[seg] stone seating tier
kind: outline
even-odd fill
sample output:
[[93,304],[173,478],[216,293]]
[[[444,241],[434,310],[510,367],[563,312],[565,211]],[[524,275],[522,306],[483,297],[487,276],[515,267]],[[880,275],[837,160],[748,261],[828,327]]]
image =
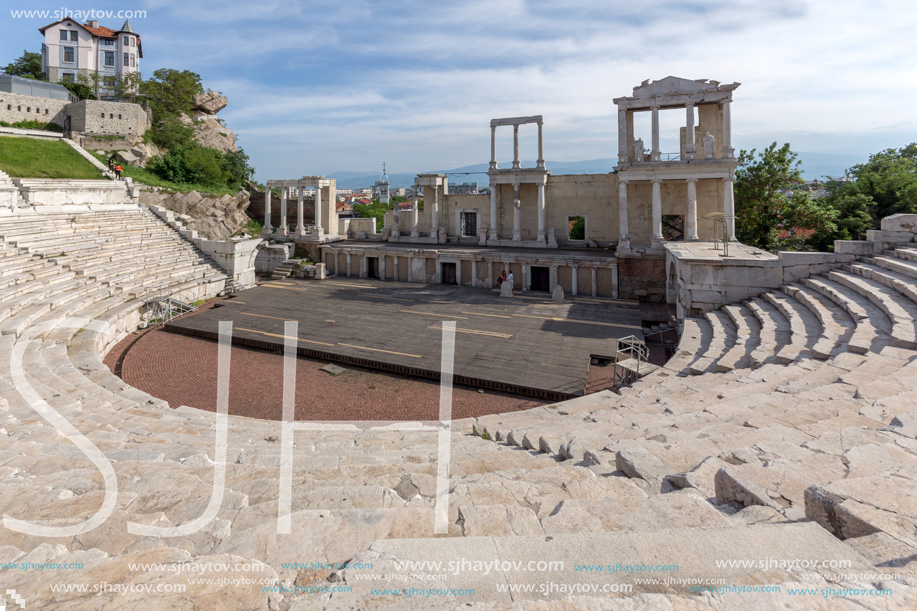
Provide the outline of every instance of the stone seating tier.
[[[913,312],[908,293],[859,274],[854,267],[817,277],[685,322],[677,354],[667,365],[618,395],[607,391],[555,405],[453,423],[447,538],[431,538],[437,474],[437,434],[405,431],[297,431],[294,458],[292,535],[276,535],[281,444],[278,422],[229,417],[226,487],[217,518],[200,532],[182,537],[143,537],[126,532],[126,521],[164,526],[188,523],[201,514],[210,498],[214,455],[214,414],[187,407],[175,409],[119,380],[101,361],[106,350],[140,322],[133,299],[154,294],[161,283],[171,287],[197,283],[200,296],[216,293],[219,273],[175,233],[173,260],[160,242],[140,238],[131,255],[121,260],[122,241],[76,249],[90,235],[115,235],[133,230],[117,213],[88,214],[55,242],[40,232],[59,221],[34,221],[28,231],[0,217],[0,261],[11,260],[0,272],[0,313],[10,332],[0,335],[0,352],[7,363],[15,343],[35,331],[30,327],[61,313],[110,321],[108,332],[51,328],[24,350],[24,372],[33,389],[111,459],[118,477],[118,504],[106,525],[78,536],[49,540],[4,530],[0,536],[0,561],[84,561],[80,579],[123,583],[163,581],[175,575],[128,572],[127,562],[266,561],[266,572],[234,575],[272,578],[285,585],[328,576],[281,567],[287,561],[334,562],[368,558],[382,568],[393,558],[475,557],[478,551],[508,545],[530,552],[551,541],[539,557],[590,557],[590,550],[638,550],[644,559],[678,541],[686,573],[700,571],[711,547],[743,545],[769,558],[790,553],[852,559],[855,566],[895,573],[891,560],[915,554],[913,505],[902,502],[915,489],[917,453],[912,413],[917,385],[917,354],[906,344],[906,316]],[[105,492],[97,468],[16,393],[8,367],[0,371],[0,427],[8,434],[0,452],[0,509],[4,514],[34,521],[84,520],[96,511]],[[321,594],[265,594],[256,586],[218,589],[196,584],[186,593],[107,598],[113,604],[165,609],[189,603],[257,609],[326,606]],[[52,599],[48,586],[17,575],[10,584],[34,606],[89,608],[101,599]],[[359,608],[398,608],[405,600],[373,596],[344,571],[335,573],[364,598],[340,598],[337,604]],[[799,573],[750,570],[735,579],[772,584],[800,581]],[[876,507],[875,485],[892,477],[899,481],[895,506]],[[682,595],[637,587],[642,604],[678,605]],[[704,595],[690,604],[733,609],[737,599]],[[894,586],[894,601],[907,605],[916,600],[906,578]],[[863,279],[887,289],[871,297],[856,290],[874,291]],[[417,602],[418,608],[442,608],[443,600]],[[153,223],[133,226],[162,238]],[[135,209],[127,214],[142,222],[153,216]],[[18,231],[17,247],[6,241],[6,231]],[[907,252],[882,256],[912,262]],[[155,253],[149,266],[143,266],[143,253]],[[488,579],[474,582],[485,591]]]

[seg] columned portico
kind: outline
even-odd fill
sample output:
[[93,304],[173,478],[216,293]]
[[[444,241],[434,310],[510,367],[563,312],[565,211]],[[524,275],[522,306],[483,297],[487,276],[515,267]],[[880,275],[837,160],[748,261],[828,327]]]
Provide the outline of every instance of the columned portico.
[[697,226],[697,199],[696,190],[697,178],[689,178],[686,180],[687,188],[687,209],[685,219],[685,239],[688,241],[698,241]]

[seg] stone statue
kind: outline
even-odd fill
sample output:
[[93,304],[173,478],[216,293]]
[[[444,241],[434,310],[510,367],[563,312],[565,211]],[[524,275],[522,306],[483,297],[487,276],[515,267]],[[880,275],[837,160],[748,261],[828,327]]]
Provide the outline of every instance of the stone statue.
[[713,135],[708,131],[704,134],[703,144],[704,142],[705,159],[713,159],[715,156],[715,140]]
[[644,143],[642,138],[637,138],[634,143],[634,162],[639,163],[644,161],[645,156],[645,152]]

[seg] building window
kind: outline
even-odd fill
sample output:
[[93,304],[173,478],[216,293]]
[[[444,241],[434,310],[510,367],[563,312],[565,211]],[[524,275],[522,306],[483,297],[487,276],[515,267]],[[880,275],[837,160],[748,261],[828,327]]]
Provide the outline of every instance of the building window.
[[125,46],[129,46],[130,37],[126,36],[124,36],[123,39],[123,45]]
[[72,73],[64,73],[62,76],[62,82],[74,82],[74,74]]
[[132,54],[130,56],[130,63],[131,67],[135,67],[135,56],[136,55]]
[[112,46],[114,45],[116,41],[112,39],[103,39],[103,41],[102,42],[104,46]]
[[25,112],[30,113],[31,111],[31,107],[27,107],[27,111]]
[[128,53],[124,53],[123,56],[123,63],[124,67],[128,67],[129,65],[129,55]]
[[113,119],[114,116],[113,113],[110,113],[109,118],[112,119]]
[[579,215],[567,216],[568,239],[573,240],[585,240],[587,232],[586,229],[586,217]]
[[67,63],[73,63],[75,60],[75,49],[72,47],[64,47],[64,57],[63,61]]
[[105,66],[111,67],[115,67],[115,53],[112,51],[104,51],[104,62]]
[[123,119],[122,118],[122,116],[120,113],[118,116],[119,120]]
[[7,105],[7,110],[10,111],[11,111],[12,107],[12,105],[10,104]]
[[103,113],[105,112],[101,113],[101,118],[104,119],[105,117],[105,113]]
[[63,41],[68,41],[68,31],[66,30],[60,30],[60,40]]
[[49,109],[45,109],[45,115],[48,115],[49,113]]
[[131,47],[134,47],[135,45],[135,39],[131,38],[130,41],[131,39]]
[[21,112],[21,105],[17,105],[17,111]]
[[75,42],[78,40],[78,32],[76,31],[70,31],[70,41]]

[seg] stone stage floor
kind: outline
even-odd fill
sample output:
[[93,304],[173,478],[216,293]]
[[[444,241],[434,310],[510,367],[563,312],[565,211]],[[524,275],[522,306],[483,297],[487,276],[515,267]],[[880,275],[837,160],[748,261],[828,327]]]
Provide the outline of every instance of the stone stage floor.
[[597,297],[571,297],[561,304],[554,304],[547,293],[518,292],[513,299],[499,297],[496,290],[336,277],[320,281],[283,280],[266,282],[226,300],[210,310],[166,324],[168,331],[216,339],[219,321],[233,321],[234,342],[271,350],[283,350],[285,320],[295,320],[299,322],[298,341],[301,355],[427,377],[437,378],[440,373],[442,322],[456,322],[454,373],[456,384],[471,384],[555,400],[584,394],[591,355],[613,356],[616,338],[635,335],[642,340],[641,314],[638,302]]

